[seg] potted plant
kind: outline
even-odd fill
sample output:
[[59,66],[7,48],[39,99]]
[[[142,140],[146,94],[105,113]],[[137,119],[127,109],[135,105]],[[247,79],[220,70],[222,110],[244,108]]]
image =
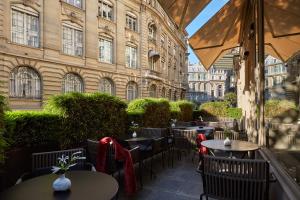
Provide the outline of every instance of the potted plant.
[[69,190],[71,186],[71,182],[70,179],[66,178],[65,175],[65,174],[69,169],[77,164],[76,160],[83,160],[87,158],[85,157],[78,156],[83,153],[80,151],[77,152],[72,154],[71,157],[63,155],[62,156],[58,158],[58,166],[53,166],[52,168],[52,172],[60,175],[53,183],[52,186],[54,191],[64,191]]
[[133,133],[132,132],[132,137],[137,137],[137,133],[136,132],[139,128],[139,124],[138,124],[133,121],[131,123],[130,129]]
[[226,146],[230,146],[231,145],[231,141],[230,138],[232,134],[231,130],[230,130],[227,128],[225,128],[224,133],[224,135],[226,139],[224,141],[224,145]]

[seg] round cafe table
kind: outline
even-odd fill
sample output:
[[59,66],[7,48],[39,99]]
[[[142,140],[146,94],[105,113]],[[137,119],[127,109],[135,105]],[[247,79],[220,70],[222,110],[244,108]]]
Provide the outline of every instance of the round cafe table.
[[81,200],[85,199],[92,200],[109,200],[113,198],[117,194],[119,186],[116,180],[111,176],[100,172],[84,171],[72,171],[66,173],[66,177],[70,179],[72,185],[70,190],[65,192],[54,192],[52,188],[52,182],[59,176],[52,174],[41,176],[25,181],[22,183],[14,186],[0,194],[0,199],[3,200],[69,200]]
[[216,150],[218,150],[231,153],[230,154],[230,157],[232,157],[232,153],[235,152],[249,152],[254,151],[259,149],[259,147],[257,144],[245,141],[235,140],[231,140],[232,142],[230,146],[225,146],[224,144],[224,140],[204,140],[206,141],[202,141],[201,144],[209,149]]

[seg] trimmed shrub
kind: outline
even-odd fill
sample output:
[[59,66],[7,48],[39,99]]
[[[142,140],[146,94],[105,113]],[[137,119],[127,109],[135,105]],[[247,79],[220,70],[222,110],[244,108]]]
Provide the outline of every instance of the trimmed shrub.
[[86,94],[80,93],[68,93],[62,95],[54,96],[50,98],[45,108],[45,110],[61,115],[63,119],[64,142],[63,146],[67,147],[73,144],[79,144],[89,138],[97,139],[106,136],[121,136],[125,134],[126,128],[126,103],[117,97],[101,93]]
[[222,102],[209,102],[205,103],[200,106],[200,112],[199,114],[204,118],[211,118],[216,119],[226,117],[230,118],[239,119],[242,117],[242,109],[229,107],[229,103],[226,101]]
[[193,118],[193,103],[185,100],[180,100],[182,101],[170,102],[172,119],[173,118],[175,118],[179,120],[180,121],[191,121]]
[[5,112],[5,129],[6,127],[5,135],[7,138],[10,145],[16,147],[29,147],[52,146],[58,146],[62,135],[62,120],[59,115],[40,111],[14,111],[10,112]]
[[4,151],[7,145],[7,144],[3,136],[4,130],[5,130],[4,121],[4,109],[6,108],[4,108],[6,104],[5,103],[5,96],[4,98],[1,94],[0,97],[0,162],[1,164],[4,160]]
[[272,99],[267,101],[266,100],[265,107],[265,115],[267,118],[282,117],[280,116],[284,117],[285,114],[289,115],[288,112],[297,112],[297,107],[295,103],[291,101],[285,100],[276,100]]
[[200,106],[200,110],[202,110],[213,116],[220,117],[227,117],[227,109],[229,106],[228,107],[228,102],[208,102],[201,105]]
[[242,109],[240,108],[228,108],[227,111],[227,117],[235,119],[240,119],[242,116]]
[[133,116],[140,116],[143,118],[140,120],[133,120],[138,123],[140,124],[138,125],[145,127],[162,128],[167,127],[169,126],[170,114],[170,106],[168,100],[160,98],[161,99],[151,98],[147,98],[143,99],[137,99],[130,102],[127,109],[128,115],[132,117]]

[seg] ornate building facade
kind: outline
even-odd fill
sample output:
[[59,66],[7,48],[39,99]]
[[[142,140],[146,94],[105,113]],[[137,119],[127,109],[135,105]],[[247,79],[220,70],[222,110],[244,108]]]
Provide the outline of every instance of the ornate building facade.
[[174,100],[184,97],[185,89],[184,87],[187,83],[187,71],[186,52],[187,48],[186,33],[177,29],[157,1],[150,0],[33,0],[1,0],[0,8],[0,91],[9,98],[10,106],[14,109],[40,109],[45,101],[52,95],[73,91],[84,92],[91,92],[102,91],[118,96],[123,99],[130,100],[141,97],[165,97]]
[[199,104],[209,101],[220,100],[224,99],[224,94],[230,91],[234,91],[235,85],[234,81],[233,66],[233,55],[226,55],[220,59],[207,71],[200,63],[196,64],[190,64],[188,68],[188,75],[189,89],[187,95],[188,99]]

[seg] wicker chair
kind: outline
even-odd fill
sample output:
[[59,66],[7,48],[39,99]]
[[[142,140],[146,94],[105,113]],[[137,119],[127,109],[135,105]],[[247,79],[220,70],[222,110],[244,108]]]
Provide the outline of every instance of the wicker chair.
[[189,130],[175,129],[173,130],[174,140],[174,145],[175,151],[177,151],[178,158],[180,161],[181,157],[181,155],[183,152],[186,156],[192,150],[196,150],[197,148],[196,142],[197,132],[196,130]]
[[[43,175],[52,173],[51,169],[53,165],[54,166],[57,165],[58,159],[60,157],[63,155],[71,157],[72,154],[80,151],[82,153],[78,155],[84,157],[85,157],[86,153],[85,149],[81,148],[76,148],[78,149],[71,149],[59,151],[43,152],[37,153],[33,153],[32,156],[32,170],[30,173],[26,173],[21,176],[17,181],[16,184],[18,184],[28,179]],[[70,170],[92,170],[92,165],[86,162],[86,160],[77,160],[77,165],[71,168]]]
[[207,200],[208,197],[217,199],[230,200],[268,200],[269,194],[269,163],[263,160],[233,159],[220,157],[204,156],[204,163],[202,166],[203,190],[204,192],[200,197],[201,200],[205,195]]

